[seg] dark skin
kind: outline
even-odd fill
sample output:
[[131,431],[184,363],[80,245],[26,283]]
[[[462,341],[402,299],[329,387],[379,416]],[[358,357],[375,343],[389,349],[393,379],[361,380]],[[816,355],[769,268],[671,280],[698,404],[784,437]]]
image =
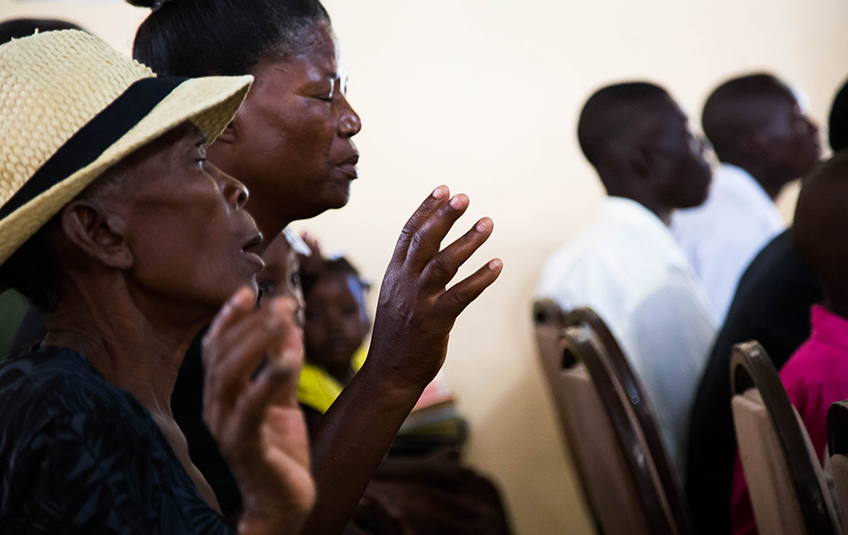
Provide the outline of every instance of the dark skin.
[[[460,266],[488,239],[494,227],[490,218],[480,219],[467,233],[442,250],[441,243],[452,226],[468,207],[468,197],[462,194],[451,197],[447,186],[441,186],[428,196],[405,225],[383,281],[368,360],[323,418],[312,442],[313,473],[318,491],[316,504],[304,527],[304,534],[340,534],[399,429],[423,390],[444,363],[449,333],[458,315],[497,278],[503,268],[500,260],[491,260],[473,274],[447,289]],[[337,46],[329,24],[321,22],[306,28],[303,38],[308,44],[295,58],[263,57],[252,71],[255,82],[234,121],[210,148],[209,159],[222,169],[239,177],[252,192],[247,206],[265,236],[275,237],[293,220],[310,217],[346,204],[358,155],[351,139],[361,128],[360,120],[345,98],[346,76],[337,59]]]
[[252,192],[247,208],[265,235],[273,240],[291,221],[313,217],[329,209],[343,207],[348,201],[351,182],[357,178],[358,153],[352,139],[361,129],[360,119],[346,99],[346,70],[337,60],[336,45],[331,28],[323,23],[315,23],[304,32],[302,53],[290,58],[263,57],[250,73],[256,77],[251,91],[233,121],[209,151],[210,160],[230,175],[239,177]]
[[614,143],[610,143],[598,161],[596,169],[609,195],[624,197],[638,202],[659,217],[665,224],[669,224],[672,210],[697,206],[706,199],[711,179],[711,170],[704,156],[704,146],[691,132],[685,115],[671,98],[667,97],[656,101],[629,115],[627,119],[630,127],[620,133]]
[[[255,310],[255,273],[263,266],[260,258],[252,250],[260,241],[256,225],[243,208],[247,195],[242,185],[205,162],[203,133],[187,122],[122,160],[113,181],[103,180],[65,206],[46,232],[60,268],[60,301],[48,317],[45,344],[76,349],[110,382],[131,393],[152,415],[207,503],[217,509],[214,494],[191,462],[185,441],[171,414],[170,400],[179,367],[190,343],[239,286],[243,287],[218,315],[204,343],[208,373],[205,406],[209,424],[245,495],[245,512],[237,529],[244,534],[296,533],[314,499],[305,426],[294,395],[302,355],[301,334],[294,322],[294,305],[289,299],[272,302],[262,311]],[[276,357],[255,382],[250,378],[266,354]]]
[[367,335],[370,326],[365,307],[363,290],[357,277],[349,273],[331,272],[320,276],[306,296],[304,335],[306,355],[307,360],[324,368],[342,385],[346,385],[354,374],[351,364],[351,359]]
[[735,124],[745,125],[741,128],[725,131],[720,128],[714,135],[722,135],[733,142],[719,154],[721,161],[735,165],[747,171],[757,180],[772,200],[776,199],[785,185],[809,172],[821,157],[821,143],[818,127],[805,113],[794,94],[780,80],[775,79],[768,86],[761,88],[761,93],[757,99],[747,96],[734,99],[729,97],[718,105],[705,109],[704,122],[711,121],[719,125],[726,124],[709,114],[733,113]]
[[819,166],[804,180],[797,205],[792,233],[793,242],[799,255],[818,277],[825,295],[825,306],[833,312],[848,319],[848,280],[845,275],[845,264],[848,260],[848,220],[845,209],[848,203],[848,155],[843,151]]

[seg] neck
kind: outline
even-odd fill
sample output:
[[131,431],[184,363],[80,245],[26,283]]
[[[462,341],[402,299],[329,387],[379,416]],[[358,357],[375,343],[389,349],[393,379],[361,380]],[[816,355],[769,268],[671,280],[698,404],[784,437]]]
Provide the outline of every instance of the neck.
[[198,317],[193,321],[185,321],[189,313],[182,317],[178,306],[156,305],[153,299],[132,295],[116,276],[111,284],[68,284],[63,290],[61,302],[47,320],[47,335],[43,344],[70,348],[82,354],[108,381],[129,392],[159,421],[171,419],[170,399],[181,363],[192,340],[209,320],[209,316]]
[[647,202],[641,201],[633,198],[643,206],[653,213],[667,226],[669,226],[671,222],[671,210],[667,207],[655,201],[653,202]]
[[672,209],[661,202],[654,193],[644,178],[632,175],[620,167],[615,166],[611,167],[597,167],[598,174],[609,196],[615,196],[629,199],[638,203],[656,215],[666,226],[670,225]]
[[621,191],[615,192],[609,191],[609,195],[612,195],[632,200],[638,203],[656,215],[666,226],[670,225],[671,219],[671,209],[652,197],[639,192],[627,192]]
[[278,214],[264,214],[257,210],[256,213],[251,213],[253,216],[259,230],[262,234],[263,238],[263,248],[267,248],[273,240],[277,238],[281,233],[292,221],[296,220],[296,218]]
[[765,166],[751,162],[747,163],[743,162],[729,162],[725,162],[736,166],[748,172],[761,186],[770,198],[775,201],[785,185],[796,177],[777,176],[773,171],[768,170]]

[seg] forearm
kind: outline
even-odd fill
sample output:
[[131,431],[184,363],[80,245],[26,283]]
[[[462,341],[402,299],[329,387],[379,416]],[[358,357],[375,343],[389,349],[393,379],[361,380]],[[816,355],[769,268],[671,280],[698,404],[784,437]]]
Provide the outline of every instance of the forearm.
[[312,535],[335,535],[341,533],[353,514],[360,499],[378,466],[387,452],[401,425],[419,398],[424,386],[415,386],[396,380],[390,375],[369,365],[367,360],[366,364],[348,385],[323,418],[312,445],[313,473],[317,490],[317,499],[313,510],[306,522],[303,532]]

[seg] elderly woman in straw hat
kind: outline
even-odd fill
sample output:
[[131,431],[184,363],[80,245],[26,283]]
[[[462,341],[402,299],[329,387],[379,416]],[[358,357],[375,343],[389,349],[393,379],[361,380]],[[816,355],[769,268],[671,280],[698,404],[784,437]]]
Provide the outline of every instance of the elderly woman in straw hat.
[[277,300],[257,311],[254,276],[263,263],[252,249],[262,240],[251,217],[242,209],[248,194],[242,185],[205,162],[204,150],[230,121],[248,89],[251,77],[184,79],[155,77],[149,69],[115,52],[95,38],[78,31],[62,31],[17,40],[0,47],[0,259],[0,288],[15,288],[48,313],[48,335],[42,344],[12,356],[0,366],[0,533],[229,533],[231,528],[216,511],[215,497],[189,459],[186,443],[171,414],[169,402],[179,365],[193,336],[218,313],[203,345],[207,368],[205,416],[246,497],[238,533],[296,533],[315,498],[304,425],[293,394],[303,345],[291,301]]

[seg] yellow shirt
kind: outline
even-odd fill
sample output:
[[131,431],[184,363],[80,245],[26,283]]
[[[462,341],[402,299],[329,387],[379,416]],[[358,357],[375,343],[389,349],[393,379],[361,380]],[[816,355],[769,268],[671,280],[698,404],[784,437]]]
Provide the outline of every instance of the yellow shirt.
[[[316,410],[322,414],[326,412],[341,392],[344,387],[322,367],[308,363],[304,363],[297,389],[297,397],[299,402]],[[362,366],[367,355],[367,346],[363,345],[357,351],[351,360],[351,367],[357,372]]]

